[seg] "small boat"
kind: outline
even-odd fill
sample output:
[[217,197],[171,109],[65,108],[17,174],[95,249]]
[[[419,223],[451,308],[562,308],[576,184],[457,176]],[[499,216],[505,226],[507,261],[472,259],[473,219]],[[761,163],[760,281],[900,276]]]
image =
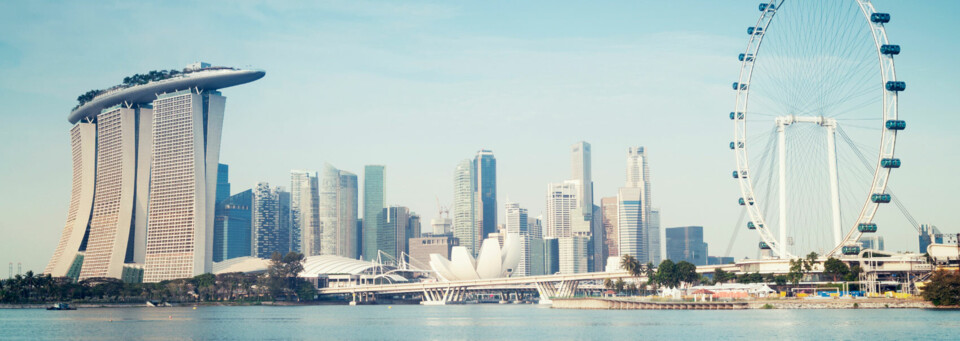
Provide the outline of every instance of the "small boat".
[[46,310],[76,310],[76,308],[70,307],[69,304],[65,303],[58,303],[54,305],[46,308]]

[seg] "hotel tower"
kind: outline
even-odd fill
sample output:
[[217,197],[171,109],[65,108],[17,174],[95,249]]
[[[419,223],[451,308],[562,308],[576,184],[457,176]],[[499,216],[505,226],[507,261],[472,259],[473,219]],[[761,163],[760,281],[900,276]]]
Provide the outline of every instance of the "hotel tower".
[[253,81],[265,76],[263,71],[243,70],[198,63],[181,70],[161,71],[127,77],[122,84],[106,90],[92,91],[80,97],[80,105],[69,114],[73,172],[72,188],[66,223],[53,256],[44,272],[57,277],[67,276],[79,280],[100,277],[120,278],[129,282],[154,282],[189,277],[211,271],[215,201],[221,132],[226,98],[216,90]]

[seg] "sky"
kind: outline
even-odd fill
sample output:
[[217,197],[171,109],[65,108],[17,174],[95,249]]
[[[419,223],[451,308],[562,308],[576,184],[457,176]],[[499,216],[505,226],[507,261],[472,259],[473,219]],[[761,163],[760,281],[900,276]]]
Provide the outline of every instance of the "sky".
[[[711,255],[755,258],[758,237],[737,224],[739,189],[729,175],[736,163],[726,144],[732,139],[728,116],[736,101],[730,86],[740,72],[736,56],[746,44],[745,28],[757,21],[757,1],[597,1],[593,2],[431,1],[163,1],[16,1],[0,2],[0,193],[0,264],[22,263],[24,269],[42,270],[52,255],[65,221],[70,192],[71,168],[67,115],[81,93],[118,84],[127,75],[160,69],[178,69],[197,61],[267,71],[263,80],[222,90],[227,99],[220,161],[229,165],[233,193],[263,181],[288,187],[290,169],[320,170],[325,162],[362,176],[363,164],[386,164],[387,204],[408,206],[426,221],[437,216],[437,201],[448,207],[452,202],[454,167],[481,149],[492,149],[497,159],[499,205],[513,200],[535,215],[543,213],[547,184],[570,178],[570,146],[581,139],[592,144],[595,198],[614,196],[625,180],[625,153],[629,146],[644,146],[648,152],[653,206],[661,209],[661,227],[703,225]],[[922,7],[905,1],[877,0],[874,6],[893,15],[887,34],[904,48],[897,60],[897,74],[909,87],[900,97],[900,112],[909,127],[898,141],[897,153],[905,162],[889,183],[914,217],[949,232],[960,232],[953,199],[960,190],[957,177],[960,117],[955,102],[960,74],[955,60],[960,51],[954,23],[960,1],[926,1]],[[890,205],[879,213],[887,224],[880,228],[889,250],[917,251],[916,231]]]

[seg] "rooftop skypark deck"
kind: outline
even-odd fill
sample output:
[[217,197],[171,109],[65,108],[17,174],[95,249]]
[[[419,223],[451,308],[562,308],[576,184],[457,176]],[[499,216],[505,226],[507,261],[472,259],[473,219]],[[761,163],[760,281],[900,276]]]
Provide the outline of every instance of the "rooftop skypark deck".
[[201,68],[188,68],[181,72],[173,74],[166,74],[164,79],[147,82],[143,84],[121,85],[99,92],[91,99],[81,104],[68,115],[68,121],[73,125],[85,118],[94,118],[105,108],[125,103],[150,103],[160,94],[188,89],[215,90],[246,83],[262,78],[266,72],[257,70],[247,70],[225,67],[210,67],[205,65]]

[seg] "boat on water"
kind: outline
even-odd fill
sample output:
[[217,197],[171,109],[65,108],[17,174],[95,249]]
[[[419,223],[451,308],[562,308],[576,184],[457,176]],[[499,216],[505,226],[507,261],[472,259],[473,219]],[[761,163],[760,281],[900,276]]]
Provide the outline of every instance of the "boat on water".
[[68,306],[70,305],[66,303],[58,303],[54,305],[46,308],[46,310],[76,310],[76,308]]

